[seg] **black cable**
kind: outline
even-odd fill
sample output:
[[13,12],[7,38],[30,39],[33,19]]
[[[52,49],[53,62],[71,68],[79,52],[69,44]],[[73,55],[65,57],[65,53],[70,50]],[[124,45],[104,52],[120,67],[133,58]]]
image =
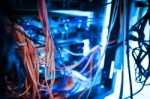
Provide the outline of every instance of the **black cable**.
[[130,2],[131,1],[127,0],[127,16],[126,20],[127,20],[126,28],[126,32],[127,44],[127,52],[126,50],[127,55],[127,59],[128,73],[129,79],[130,91],[130,95],[131,99],[133,99],[132,93],[133,95],[132,82],[131,73],[130,66],[130,62],[129,49],[129,23],[130,9]]
[[119,99],[122,99],[123,91],[124,78],[124,67],[122,65],[122,67],[121,80],[121,86],[119,95]]
[[[121,84],[120,88],[119,99],[122,99],[123,94],[123,90],[124,86],[123,87],[124,83],[124,64],[122,65],[121,78]],[[121,5],[123,5],[123,1],[118,1],[120,5],[119,9],[120,8],[118,12],[123,8],[121,8],[122,6]],[[121,19],[121,14],[120,17]],[[124,45],[124,42],[123,43]]]
[[[135,79],[137,83],[141,83],[142,85],[142,86],[138,91],[131,95],[133,96],[137,94],[142,91],[142,90],[144,87],[145,86],[150,85],[150,84],[147,84],[147,81],[150,76],[150,61],[147,68],[144,68],[143,64],[142,66],[142,61],[144,60],[147,55],[148,55],[148,58],[150,58],[150,45],[147,43],[146,42],[150,40],[144,40],[145,36],[144,29],[148,20],[150,17],[149,12],[150,14],[150,5],[147,12],[133,27],[132,27],[130,31],[136,31],[138,35],[138,38],[137,39],[133,39],[138,42],[138,47],[134,48],[132,51],[132,56],[134,60],[136,65],[135,70]],[[132,97],[130,96],[129,96],[124,99],[126,99]],[[145,49],[142,48],[145,47]]]
[[[133,94],[131,95],[133,96],[137,94],[143,90],[145,83],[144,81],[144,83],[140,89],[136,92]],[[127,99],[131,97],[129,96],[127,97],[123,99]]]

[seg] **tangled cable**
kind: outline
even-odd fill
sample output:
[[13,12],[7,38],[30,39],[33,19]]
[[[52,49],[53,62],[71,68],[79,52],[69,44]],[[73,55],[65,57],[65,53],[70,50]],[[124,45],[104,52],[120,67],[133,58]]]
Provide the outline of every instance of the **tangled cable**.
[[[137,83],[141,83],[142,85],[142,87],[136,92],[132,94],[134,95],[140,92],[144,87],[144,86],[149,85],[147,82],[150,76],[150,61],[148,61],[148,64],[143,64],[148,66],[143,66],[142,62],[146,57],[147,55],[149,60],[150,58],[150,40],[145,40],[145,34],[147,35],[148,33],[144,33],[144,31],[146,24],[148,21],[149,20],[150,22],[150,14],[149,16],[150,10],[150,0],[148,0],[149,5],[148,8],[148,9],[145,15],[134,25],[132,27],[130,30],[131,31],[129,32],[134,31],[138,34],[138,37],[136,37],[131,34],[129,37],[130,40],[137,41],[138,43],[138,47],[132,49],[132,56],[135,62],[135,80]],[[130,97],[131,96],[127,97],[124,99],[130,98]],[[149,31],[149,36],[150,36],[150,32]],[[147,30],[146,32],[148,32]]]
[[133,58],[135,61],[135,66],[136,64],[135,70],[136,78],[136,82],[144,84],[143,83],[148,79],[150,75],[149,76],[150,72],[150,61],[147,65],[147,68],[144,68],[144,66],[142,66],[142,62],[148,54],[148,58],[150,58],[150,40],[146,40],[144,39],[145,37],[144,29],[150,17],[149,15],[150,11],[150,6],[146,14],[132,27],[132,30],[137,32],[138,36],[138,38],[134,37],[133,37],[135,41],[139,42],[138,43],[138,47],[137,47],[132,50],[132,54]]

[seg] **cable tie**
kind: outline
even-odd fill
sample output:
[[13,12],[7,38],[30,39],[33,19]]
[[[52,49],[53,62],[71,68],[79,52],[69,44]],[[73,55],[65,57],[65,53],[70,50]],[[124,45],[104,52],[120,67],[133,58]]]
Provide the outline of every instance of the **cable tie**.
[[21,43],[17,42],[18,46],[24,46],[28,44],[25,42]]

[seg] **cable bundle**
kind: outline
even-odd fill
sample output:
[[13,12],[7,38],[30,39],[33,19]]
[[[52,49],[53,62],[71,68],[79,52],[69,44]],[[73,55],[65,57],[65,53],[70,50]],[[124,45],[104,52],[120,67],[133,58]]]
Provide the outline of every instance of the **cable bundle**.
[[[150,77],[149,73],[150,75],[150,60],[149,63],[148,62],[147,67],[142,65],[142,61],[144,60],[147,55],[149,60],[150,58],[150,40],[145,40],[145,34],[149,34],[148,33],[144,33],[144,29],[146,25],[146,24],[150,18],[150,14],[149,16],[150,10],[150,4],[148,7],[147,13],[133,26],[132,27],[130,30],[130,32],[133,31],[137,32],[138,36],[138,38],[132,35],[129,35],[128,41],[130,38],[130,40],[137,41],[138,43],[138,47],[132,49],[132,55],[135,62],[135,80],[137,83],[141,83],[142,85],[142,87],[136,92],[132,94],[132,96],[138,93],[143,89],[145,85],[150,85],[148,84],[147,83],[149,77]],[[127,97],[124,99],[129,98],[131,98],[129,97],[131,96]],[[148,4],[149,2],[149,0],[148,0]],[[150,37],[150,32],[149,35]]]
[[135,61],[135,63],[137,67],[135,68],[136,78],[136,82],[140,83],[145,84],[145,83],[149,77],[150,75],[149,76],[150,72],[150,63],[149,63],[147,68],[143,68],[145,67],[141,65],[143,64],[141,64],[143,60],[144,60],[147,55],[148,55],[148,58],[150,58],[150,40],[145,40],[144,37],[145,39],[144,29],[150,17],[149,15],[150,11],[150,8],[149,8],[146,14],[132,27],[132,30],[137,32],[138,36],[138,38],[134,37],[135,38],[134,40],[138,42],[138,47],[137,47],[132,50],[132,55]]
[[[70,66],[65,66],[64,64],[63,68],[56,66],[55,68],[55,46],[54,44],[52,35],[50,31],[50,26],[49,26],[47,10],[45,0],[37,0],[38,9],[39,15],[40,20],[42,24],[45,40],[43,44],[38,43],[38,44],[34,44],[38,42],[29,37],[26,32],[21,25],[20,26],[17,22],[13,22],[9,20],[6,20],[5,22],[7,29],[8,32],[15,36],[16,42],[16,49],[17,54],[20,59],[16,66],[17,67],[13,70],[18,72],[17,73],[13,72],[12,75],[14,78],[16,74],[23,78],[23,80],[19,82],[19,84],[8,79],[12,77],[8,77],[5,74],[6,78],[7,88],[9,92],[8,93],[9,97],[21,98],[28,99],[26,98],[36,99],[34,98],[40,99],[44,97],[51,99],[57,99],[66,97],[65,94],[68,93],[73,92],[73,89],[76,88],[76,83],[82,83],[78,79],[75,84],[75,82],[73,79],[74,74],[69,74],[68,72],[73,70],[83,62],[85,62],[85,65],[78,73],[86,78],[89,75],[88,79],[92,79],[93,69],[96,68],[97,62],[93,64],[94,57],[99,51],[100,53],[100,48],[98,45],[94,47],[89,51],[88,55],[89,57],[86,56],[82,58],[81,59],[78,63]],[[39,67],[43,66],[45,70],[44,71],[44,79],[41,80],[39,72]],[[64,77],[56,79],[55,72],[60,71],[64,72]],[[71,53],[73,52],[67,51],[73,55],[81,55],[77,53]],[[44,56],[40,57],[37,53],[44,53]],[[86,61],[85,60],[86,58],[90,58]],[[20,78],[17,79],[21,80]],[[81,56],[83,55],[82,53]]]

